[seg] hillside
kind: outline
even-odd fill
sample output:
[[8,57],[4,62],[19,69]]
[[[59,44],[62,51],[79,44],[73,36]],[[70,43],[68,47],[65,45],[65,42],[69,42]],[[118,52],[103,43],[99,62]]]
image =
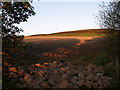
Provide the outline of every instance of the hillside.
[[43,34],[29,35],[32,36],[105,36],[107,32],[107,29],[87,29],[85,30],[81,30],[71,31],[61,32],[49,34]]

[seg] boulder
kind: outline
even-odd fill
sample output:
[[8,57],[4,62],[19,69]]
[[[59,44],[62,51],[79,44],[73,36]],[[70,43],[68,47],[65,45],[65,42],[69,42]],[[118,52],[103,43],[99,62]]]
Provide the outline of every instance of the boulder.
[[59,74],[58,70],[55,70],[51,73],[54,74]]
[[67,80],[62,80],[62,81],[59,86],[59,88],[67,88],[68,87],[68,83]]
[[92,80],[94,79],[94,75],[93,74],[89,74],[91,75],[86,76],[85,80],[87,81]]
[[78,80],[84,80],[85,78],[86,77],[82,74],[84,73],[79,73],[78,76]]
[[93,88],[98,88],[98,84],[97,83],[93,83]]
[[103,81],[99,80],[95,82],[100,86],[102,86],[102,82]]
[[35,88],[40,88],[39,84],[43,83],[45,81],[45,77],[37,79],[36,79],[32,81],[29,85],[29,88],[32,88],[30,87]]
[[50,88],[49,84],[47,83],[49,82],[44,82],[39,85],[43,88]]
[[88,88],[92,88],[92,82],[90,81],[86,81],[85,86]]
[[74,76],[72,78],[71,76],[70,82],[74,84],[76,84],[77,80],[78,77]]
[[96,81],[99,79],[99,76],[95,75],[94,74],[93,80]]
[[61,77],[63,79],[67,79],[69,77],[65,74],[62,74]]
[[80,80],[75,83],[80,87],[85,84],[85,80]]

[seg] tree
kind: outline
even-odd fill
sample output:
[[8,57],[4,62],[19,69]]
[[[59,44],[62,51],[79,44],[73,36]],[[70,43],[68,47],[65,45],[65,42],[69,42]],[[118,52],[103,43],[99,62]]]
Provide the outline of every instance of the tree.
[[22,46],[18,43],[22,43],[21,42],[24,36],[20,36],[19,33],[23,31],[23,30],[19,28],[16,26],[15,25],[15,24],[19,24],[21,22],[26,22],[29,17],[33,15],[35,15],[34,9],[31,5],[30,1],[26,1],[28,2],[0,2],[0,4],[2,7],[2,30],[1,35],[2,37],[3,51],[8,51],[9,48],[16,48],[18,46]]
[[114,64],[116,66],[111,69],[115,68],[114,69],[114,71],[112,71],[112,73],[115,72],[114,75],[116,75],[111,78],[113,78],[113,82],[112,83],[113,87],[118,88],[119,86],[120,81],[119,79],[120,75],[119,62],[120,64],[119,60],[120,60],[118,57],[119,57],[119,53],[118,49],[119,50],[120,34],[120,2],[119,0],[117,1],[114,0],[114,1],[106,3],[103,3],[100,5],[101,9],[99,12],[98,18],[99,20],[99,24],[101,28],[103,28],[108,29],[108,33],[111,35],[107,37],[105,42],[101,44],[105,45],[104,46],[105,51],[106,49],[107,54],[111,59],[112,57],[112,61]]
[[104,3],[103,3],[100,5],[101,9],[99,12],[99,19],[100,27],[103,28],[111,29],[116,30],[120,30],[120,1],[117,2],[113,1],[112,2]]
[[[1,33],[2,41],[2,53],[3,59],[2,57],[3,67],[2,65],[3,69],[2,74],[3,74],[2,76],[3,82],[2,84],[3,88],[7,88],[5,89],[12,87],[10,88],[15,87],[13,86],[15,85],[11,86],[11,79],[9,77],[9,72],[7,71],[9,66],[8,65],[9,63],[8,62],[13,60],[14,57],[12,57],[11,53],[14,54],[19,52],[24,49],[25,46],[26,48],[26,44],[27,43],[23,42],[23,37],[25,37],[18,34],[22,31],[24,30],[21,29],[14,25],[17,24],[18,24],[22,22],[26,22],[29,17],[33,15],[35,15],[34,9],[31,5],[31,2],[30,1],[24,2],[17,2],[11,1],[13,2],[0,2],[0,6],[2,6],[2,11],[0,19],[2,18],[2,32],[0,32]],[[7,73],[7,75],[5,74],[3,73]],[[14,60],[13,62],[15,62]]]

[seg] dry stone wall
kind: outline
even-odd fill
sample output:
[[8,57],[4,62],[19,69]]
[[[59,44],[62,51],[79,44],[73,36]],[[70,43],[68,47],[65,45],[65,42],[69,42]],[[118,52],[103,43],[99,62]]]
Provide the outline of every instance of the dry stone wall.
[[9,71],[10,73],[9,77],[13,78],[13,81],[11,82],[14,82],[16,87],[19,88],[80,88],[84,87],[89,88],[107,88],[109,86],[112,79],[112,78],[104,76],[104,67],[100,66],[90,65],[85,67],[81,65],[73,65],[69,62],[68,61],[64,62],[58,62],[54,61],[53,63],[45,63],[42,65],[38,63],[39,64],[32,65],[27,68],[17,67],[19,68],[9,67]]

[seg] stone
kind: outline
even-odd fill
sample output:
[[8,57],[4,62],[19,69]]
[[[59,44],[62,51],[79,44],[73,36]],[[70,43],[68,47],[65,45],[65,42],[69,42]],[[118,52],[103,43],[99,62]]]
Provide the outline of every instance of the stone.
[[86,70],[83,69],[82,71],[83,75],[86,75],[84,76],[88,75],[86,71]]
[[104,88],[105,87],[106,87],[110,85],[110,84],[109,80],[105,79],[103,80],[102,80]]
[[14,67],[10,67],[8,68],[9,72],[17,72],[16,68]]
[[85,86],[88,88],[92,88],[92,82],[90,81],[86,81]]
[[31,83],[33,79],[30,77],[28,77],[28,78],[24,80],[27,84],[30,84]]
[[36,84],[35,84],[31,87],[34,88],[40,88],[40,86]]
[[100,77],[101,75],[101,73],[96,73],[96,76]]
[[59,88],[67,88],[68,87],[68,83],[67,80],[64,80],[60,83]]
[[69,69],[67,72],[66,70],[66,74],[69,76],[73,74],[72,73]]
[[55,74],[59,74],[58,70],[55,70],[51,73]]
[[17,73],[21,75],[23,74],[24,70],[18,70]]
[[86,77],[82,74],[84,73],[79,73],[78,76],[78,80],[84,80],[85,78]]
[[93,88],[98,88],[98,84],[97,83],[93,83]]
[[62,74],[61,77],[63,79],[67,79],[69,77],[65,74]]
[[83,66],[82,65],[78,65],[76,68],[79,70],[82,70],[83,68]]
[[50,78],[50,82],[59,83],[61,82],[61,77],[58,75],[54,75],[50,77],[48,78]]
[[43,78],[36,79],[32,81],[29,85],[30,89],[31,87],[34,88],[40,88],[39,84],[43,83],[45,80],[44,76]]
[[94,76],[95,75],[91,74],[87,76],[86,77],[85,79],[86,81],[93,80]]
[[38,73],[39,77],[43,77],[44,74],[46,74],[42,71],[39,71]]
[[70,74],[74,75],[78,75],[79,71],[79,70],[73,68],[69,71],[73,72]]
[[93,78],[94,81],[96,81],[100,78],[99,77],[95,75]]
[[110,77],[104,77],[109,81],[111,81],[113,79]]
[[69,83],[69,88],[72,88],[74,85],[71,83]]
[[80,80],[75,83],[80,87],[85,84],[85,80]]
[[50,88],[49,84],[46,82],[44,82],[40,84],[41,87],[46,88]]
[[96,81],[99,86],[102,86],[102,82],[103,81],[100,80]]
[[77,77],[75,76],[73,77],[71,77],[70,82],[74,84],[76,84],[77,80]]
[[53,86],[54,84],[55,86],[55,82],[51,79],[49,77],[48,82],[49,84]]
[[38,63],[34,65],[37,67],[41,67],[42,66]]
[[29,76],[31,76],[27,73],[24,77],[24,79],[28,79]]
[[61,67],[60,70],[64,72],[65,72],[70,69],[67,67]]

